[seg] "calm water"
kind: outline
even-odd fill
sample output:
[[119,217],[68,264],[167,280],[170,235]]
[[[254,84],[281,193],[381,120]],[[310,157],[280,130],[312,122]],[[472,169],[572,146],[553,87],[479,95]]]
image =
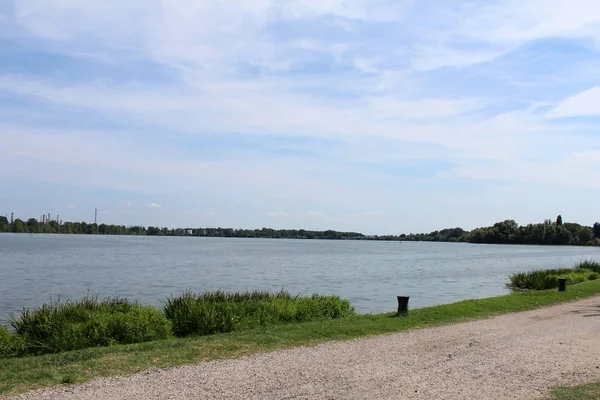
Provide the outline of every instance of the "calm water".
[[104,296],[122,296],[158,306],[170,293],[177,294],[187,288],[198,290],[212,289],[235,290],[258,289],[277,290],[284,289],[294,294],[334,294],[349,299],[360,313],[392,311],[397,307],[396,295],[409,295],[412,308],[452,302],[464,299],[500,295],[507,292],[504,286],[510,273],[538,268],[571,266],[582,259],[593,258],[600,260],[600,248],[481,245],[436,243],[288,240],[155,237],[38,235],[0,234],[0,319],[7,319],[10,313],[25,307],[34,307],[57,296],[62,299],[79,297],[88,293]]

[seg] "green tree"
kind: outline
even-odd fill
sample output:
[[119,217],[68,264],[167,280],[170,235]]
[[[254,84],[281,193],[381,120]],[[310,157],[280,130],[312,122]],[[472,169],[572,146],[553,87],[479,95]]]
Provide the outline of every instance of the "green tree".
[[0,232],[8,232],[12,229],[11,228],[8,218],[5,216],[0,216]]
[[161,231],[159,227],[149,226],[147,229],[148,236],[149,235],[160,235]]
[[27,226],[21,219],[17,219],[13,222],[12,227],[12,232],[17,233],[25,233],[29,230],[27,230]]
[[595,222],[597,223],[594,223],[593,228],[594,238],[600,238],[600,224],[599,222]]
[[557,216],[556,225],[559,226],[563,225],[563,220],[561,215],[559,215]]

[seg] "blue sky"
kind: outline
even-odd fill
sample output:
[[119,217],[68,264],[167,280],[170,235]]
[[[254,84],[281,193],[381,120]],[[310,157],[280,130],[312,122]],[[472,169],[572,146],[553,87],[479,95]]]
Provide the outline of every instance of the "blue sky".
[[238,0],[234,2],[138,0],[119,1],[41,0],[0,0],[0,211],[24,218],[50,212],[66,220],[92,220],[97,206],[101,222],[169,226],[259,227],[350,230],[368,233],[410,233],[459,226],[469,229],[509,218],[525,224],[562,214],[565,220],[588,224],[600,219],[597,203],[600,193],[600,4],[594,0],[466,0]]

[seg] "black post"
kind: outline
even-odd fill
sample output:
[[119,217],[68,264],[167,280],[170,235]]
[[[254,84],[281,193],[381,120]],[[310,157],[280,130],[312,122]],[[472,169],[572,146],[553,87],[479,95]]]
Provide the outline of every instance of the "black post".
[[566,283],[567,279],[565,278],[558,278],[558,284],[559,282],[558,290],[559,292],[563,292],[566,291]]
[[407,296],[397,296],[398,304],[398,310],[397,315],[408,314],[408,307],[409,297]]

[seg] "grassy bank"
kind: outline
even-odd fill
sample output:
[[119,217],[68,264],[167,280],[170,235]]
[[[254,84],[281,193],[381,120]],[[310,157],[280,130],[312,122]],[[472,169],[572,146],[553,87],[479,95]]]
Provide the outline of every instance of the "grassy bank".
[[462,301],[457,303],[413,310],[406,317],[396,317],[391,314],[353,316],[339,319],[277,325],[215,335],[166,340],[135,344],[93,348],[40,356],[0,359],[0,394],[12,394],[59,384],[84,382],[95,377],[135,373],[152,367],[164,368],[216,359],[233,358],[244,355],[298,346],[314,345],[332,340],[343,340],[471,320],[508,312],[523,311],[567,301],[593,296],[600,291],[600,279],[569,286],[567,292],[559,293],[555,290],[521,292],[488,299]]
[[567,279],[566,284],[570,285],[583,282],[587,280],[595,280],[600,278],[600,263],[590,260],[582,262],[571,268],[536,270],[527,272],[515,273],[509,277],[510,281],[508,286],[515,289],[532,290],[544,290],[558,288],[558,278],[563,278]]

